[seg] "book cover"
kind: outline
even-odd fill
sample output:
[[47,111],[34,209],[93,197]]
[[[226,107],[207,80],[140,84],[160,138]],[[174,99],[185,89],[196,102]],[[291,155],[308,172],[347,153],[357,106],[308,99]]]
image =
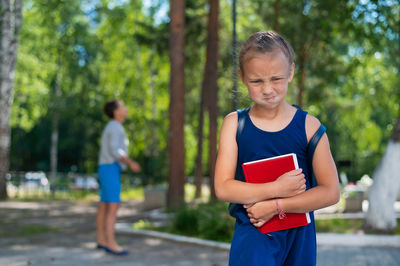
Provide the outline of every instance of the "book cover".
[[[246,181],[250,183],[261,183],[272,182],[285,173],[299,168],[296,154],[292,153],[284,155],[243,163],[242,166]],[[259,232],[266,233],[283,230],[307,225],[311,222],[309,213],[286,213],[286,218],[280,220],[277,214],[261,227],[258,228]]]

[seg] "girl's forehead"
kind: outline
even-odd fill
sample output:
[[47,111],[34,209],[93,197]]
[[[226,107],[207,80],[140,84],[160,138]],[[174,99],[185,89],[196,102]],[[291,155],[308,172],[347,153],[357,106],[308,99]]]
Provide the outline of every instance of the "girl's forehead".
[[119,99],[118,103],[118,107],[124,107],[125,106],[123,101],[120,101]]
[[275,60],[281,60],[286,62],[289,63],[289,61],[288,59],[283,52],[279,49],[276,49],[270,52],[266,52],[250,51],[245,57],[245,62],[247,62],[255,58],[262,60],[270,61]]
[[258,74],[262,75],[267,74],[279,74],[283,71],[285,75],[289,69],[290,70],[288,59],[286,57],[281,51],[276,51],[278,52],[254,53],[249,57],[247,58],[244,64],[244,72],[249,75],[254,74]]

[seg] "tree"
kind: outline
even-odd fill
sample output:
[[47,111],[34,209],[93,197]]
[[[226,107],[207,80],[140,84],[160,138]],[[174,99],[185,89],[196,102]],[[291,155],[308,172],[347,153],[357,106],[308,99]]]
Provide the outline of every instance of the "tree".
[[202,148],[204,109],[208,109],[209,119],[209,170],[210,180],[211,198],[214,199],[216,198],[214,186],[214,176],[217,148],[217,128],[218,106],[218,87],[217,83],[218,79],[218,71],[219,45],[218,47],[219,39],[218,35],[219,27],[219,0],[209,0],[209,8],[207,34],[206,56],[205,69],[203,75],[203,79],[201,91],[201,98],[199,118],[198,139],[198,151],[196,161],[195,177],[196,193],[197,198],[201,195],[202,175]]
[[170,68],[170,94],[169,117],[170,122],[168,138],[168,158],[169,162],[168,169],[168,177],[169,183],[167,199],[167,206],[170,208],[177,207],[184,199],[185,167],[184,132],[184,118],[185,104],[184,97],[185,93],[184,80],[184,43],[185,13],[185,0],[170,0],[170,27],[169,46]]
[[280,28],[279,26],[280,6],[281,2],[280,0],[276,0],[274,3],[274,8],[273,29],[275,32],[279,32]]
[[369,206],[366,218],[366,228],[376,231],[388,232],[396,228],[397,224],[397,217],[393,207],[400,189],[400,166],[399,162],[400,156],[400,114],[399,114],[393,134],[387,145],[387,147],[382,159],[375,171],[373,177],[374,182],[369,191]]
[[9,169],[9,158],[10,136],[10,111],[13,98],[13,89],[15,69],[19,36],[19,32],[22,22],[22,0],[1,0],[0,3],[0,59],[0,127],[0,200],[3,200],[7,198],[6,182],[6,175]]
[[214,176],[217,151],[217,135],[218,125],[217,121],[218,115],[218,70],[219,48],[219,38],[218,34],[219,30],[219,0],[209,0],[210,6],[208,29],[207,50],[204,83],[203,88],[207,88],[207,105],[209,116],[209,166],[210,184],[211,198],[216,200],[216,196],[214,186]]
[[204,87],[202,85],[200,99],[199,119],[199,123],[197,131],[197,142],[198,140],[197,147],[196,163],[195,168],[195,179],[194,181],[196,189],[195,192],[195,197],[197,198],[201,197],[202,192],[203,176],[203,138],[204,116],[204,106],[206,95],[206,91]]
[[[400,158],[400,111],[398,111],[398,115],[391,138],[389,140],[384,154],[373,175],[373,183],[369,192],[369,206],[365,222],[366,228],[373,231],[385,232],[389,232],[396,228],[397,224],[397,218],[396,213],[393,207],[400,189],[400,166],[399,162]],[[387,60],[388,65],[392,64],[396,70],[395,73],[399,73],[400,67],[400,19],[399,15],[400,5],[390,6],[385,2],[377,7],[378,14],[385,19],[380,19],[382,26],[377,23],[380,28],[385,30],[379,32],[383,35],[381,38],[389,51]],[[393,90],[395,99],[399,97],[400,81],[397,77]],[[388,36],[390,31],[391,37]]]

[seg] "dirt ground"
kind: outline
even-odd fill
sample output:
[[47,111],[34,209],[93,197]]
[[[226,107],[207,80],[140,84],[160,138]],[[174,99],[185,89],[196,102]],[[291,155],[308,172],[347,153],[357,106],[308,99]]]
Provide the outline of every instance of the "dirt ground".
[[[118,257],[107,254],[103,251],[94,249],[96,245],[95,236],[95,224],[96,204],[81,204],[66,202],[10,202],[0,202],[0,265],[74,265],[72,266],[105,264],[112,265],[193,265],[194,260],[196,265],[227,265],[228,251],[220,250],[215,250],[205,247],[187,245],[146,237],[118,234],[117,241],[131,253],[126,257]],[[147,213],[141,211],[141,202],[137,201],[124,202],[118,213],[118,222],[132,222],[149,218]]]
[[[85,203],[79,204],[67,202],[58,202],[54,203],[48,202],[2,202],[0,205],[0,230],[1,242],[6,240],[13,244],[35,244],[37,243],[49,245],[75,246],[95,240],[95,217],[97,204],[93,203],[91,204]],[[119,211],[118,221],[134,221],[142,218],[140,211],[141,202],[133,201],[132,202],[124,203]]]
[[[95,250],[95,224],[96,204],[83,204],[67,202],[9,202],[0,202],[0,266],[47,265],[81,266],[86,265],[135,265],[139,266],[150,265],[205,265],[212,266],[228,264],[228,251],[220,249],[197,245],[183,244],[155,238],[128,234],[117,234],[117,241],[131,253],[127,256],[119,257],[106,254],[103,250]],[[400,253],[398,248],[388,248],[332,246],[318,246],[318,265],[324,266],[349,265],[378,265],[389,266],[400,265]],[[118,223],[131,223],[141,219],[149,219],[149,213],[143,212],[141,202],[137,201],[123,203],[118,215]]]

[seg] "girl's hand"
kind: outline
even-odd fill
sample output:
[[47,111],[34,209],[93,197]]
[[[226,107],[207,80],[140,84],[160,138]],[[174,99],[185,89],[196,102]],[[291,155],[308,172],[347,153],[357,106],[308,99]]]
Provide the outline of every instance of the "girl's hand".
[[135,161],[131,160],[128,165],[131,170],[135,173],[137,173],[141,171],[141,168],[139,164]]
[[305,176],[302,172],[302,169],[298,169],[287,172],[274,181],[275,182],[276,182],[278,188],[278,192],[276,197],[284,198],[285,197],[291,197],[301,193],[305,191],[306,187],[306,183]]
[[265,200],[267,201],[263,201],[252,204],[247,204],[243,205],[246,210],[251,223],[256,227],[260,227],[270,220],[273,216],[277,214],[277,211],[276,206],[274,200]]

